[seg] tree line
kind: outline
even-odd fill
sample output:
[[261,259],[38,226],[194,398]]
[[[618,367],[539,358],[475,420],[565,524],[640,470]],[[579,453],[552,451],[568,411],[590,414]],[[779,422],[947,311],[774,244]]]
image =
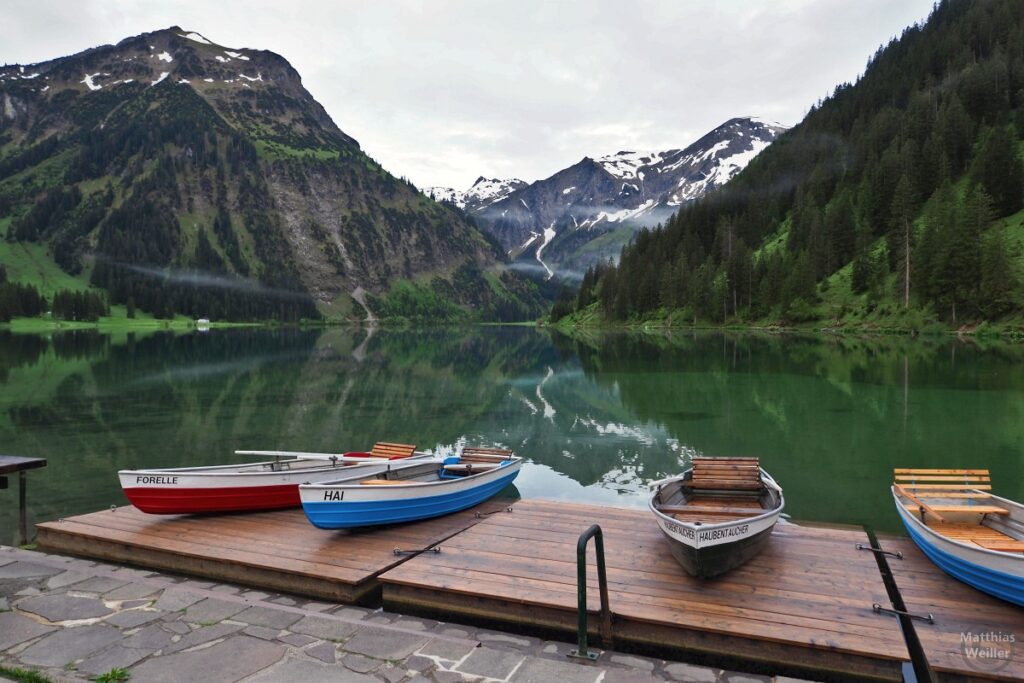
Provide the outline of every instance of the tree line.
[[840,85],[829,98],[816,104],[800,125],[782,135],[729,184],[681,210],[662,227],[640,231],[623,250],[618,265],[602,264],[588,270],[575,301],[564,300],[552,317],[597,304],[608,319],[621,320],[680,310],[698,320],[765,319],[796,321],[818,317],[821,294],[831,286],[848,286],[869,309],[884,301],[903,308],[920,308],[953,323],[1003,316],[1022,308],[1017,258],[1008,234],[992,224],[1024,208],[1024,166],[1019,155],[1024,131],[1024,2],[945,0],[936,5],[926,24],[913,26],[873,56],[858,83]]

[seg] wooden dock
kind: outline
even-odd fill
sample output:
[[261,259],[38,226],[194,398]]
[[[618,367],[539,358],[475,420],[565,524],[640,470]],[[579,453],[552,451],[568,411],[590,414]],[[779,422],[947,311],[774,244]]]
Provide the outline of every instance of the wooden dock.
[[[903,553],[903,560],[888,558],[888,564],[908,611],[914,614],[934,616],[934,624],[915,620],[914,627],[930,664],[935,671],[944,677],[959,678],[973,677],[977,678],[1016,681],[1024,680],[1024,610],[976,590],[940,571],[908,538],[884,538],[879,540],[883,549]],[[971,651],[970,647],[978,647],[978,643],[963,643],[963,634],[1001,633],[1014,636],[1015,644],[1002,644],[1007,656],[989,651]]]
[[[603,528],[614,638],[604,646],[754,671],[827,679],[901,680],[901,667],[910,657],[896,617],[872,611],[873,604],[892,607],[873,554],[854,548],[868,537],[859,529],[778,524],[767,549],[746,565],[716,580],[699,581],[687,576],[669,555],[666,543],[647,511],[533,500],[516,502],[496,498],[473,510],[414,524],[352,532],[323,531],[310,525],[301,510],[214,516],[150,516],[127,506],[38,525],[38,544],[42,549],[347,603],[383,604],[401,611],[428,612],[447,620],[463,620],[575,639],[577,620],[576,545],[581,533],[596,522]],[[947,680],[1024,680],[1024,611],[978,592],[938,571],[908,539],[883,539],[883,547],[904,552],[905,559],[888,562],[909,612],[935,615],[935,624],[913,622],[930,665]],[[960,634],[994,632],[1013,634],[1016,641],[1006,664],[965,657]],[[588,551],[588,593],[591,635],[599,638],[599,598],[593,542]],[[442,552],[398,556],[393,549],[416,550],[439,545]],[[513,503],[513,513],[500,511]]]
[[152,516],[128,506],[78,516],[37,525],[37,546],[43,550],[83,556],[347,603],[373,602],[380,589],[377,576],[408,558],[394,554],[394,549],[419,549],[434,546],[480,521],[475,512],[502,509],[513,501],[495,499],[470,510],[436,519],[371,531],[325,531],[311,526],[301,509],[266,512],[201,516]]
[[[517,629],[536,628],[559,632],[571,638],[577,621],[576,546],[579,535],[596,521],[603,528],[615,647],[635,646],[695,654],[702,660],[747,668],[859,679],[900,680],[901,663],[910,659],[896,618],[872,611],[873,603],[890,604],[873,554],[856,550],[856,543],[869,543],[864,531],[779,524],[767,549],[750,563],[714,581],[700,581],[687,576],[668,553],[667,545],[647,511],[528,500],[515,505],[513,514],[496,514],[444,543],[441,553],[417,556],[381,575],[386,607],[498,622]],[[589,550],[588,607],[597,611],[599,602],[593,549]],[[599,619],[593,612],[590,621],[596,638]]]

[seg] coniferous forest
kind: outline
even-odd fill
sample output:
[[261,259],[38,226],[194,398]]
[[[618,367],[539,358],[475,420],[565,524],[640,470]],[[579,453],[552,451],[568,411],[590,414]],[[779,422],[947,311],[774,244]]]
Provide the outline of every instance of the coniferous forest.
[[552,310],[552,320],[583,311],[613,322],[671,317],[683,322],[771,321],[785,324],[816,320],[840,322],[878,312],[954,326],[1011,318],[1024,308],[1020,279],[1020,247],[1024,233],[1024,168],[1020,154],[1024,131],[1024,4],[1014,0],[943,0],[924,24],[913,26],[872,56],[862,77],[854,84],[842,84],[723,188],[685,207],[663,226],[641,232],[623,249],[619,265],[602,265],[589,269],[576,296],[564,295]]

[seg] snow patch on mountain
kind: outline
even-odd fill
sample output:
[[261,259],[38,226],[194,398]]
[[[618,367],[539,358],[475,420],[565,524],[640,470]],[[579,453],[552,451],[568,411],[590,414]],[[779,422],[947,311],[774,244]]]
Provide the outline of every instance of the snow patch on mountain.
[[554,274],[551,268],[542,260],[541,255],[544,249],[557,234],[554,228],[555,222],[552,221],[551,225],[544,230],[543,237],[543,241],[537,249],[535,254],[536,259],[545,270],[547,274],[547,279],[550,279]]
[[463,209],[469,208],[478,211],[492,204],[505,198],[517,189],[527,185],[524,181],[517,179],[497,179],[487,178],[480,176],[467,191],[461,191],[446,187],[437,186],[424,188],[424,193],[437,201],[451,203]]
[[213,43],[200,34],[195,32],[191,32],[186,34],[177,34],[181,37],[197,42],[208,45],[213,45]]
[[173,61],[173,57],[167,52],[165,51],[156,56],[158,59],[169,63]]
[[94,79],[102,74],[98,72],[97,73],[85,75],[83,80],[80,82],[85,84],[90,91],[96,91],[101,89],[102,85],[95,83],[93,79]]
[[638,178],[642,178],[641,167],[657,165],[661,161],[663,153],[655,152],[620,151],[614,154],[601,157],[595,160],[603,169],[618,180]]

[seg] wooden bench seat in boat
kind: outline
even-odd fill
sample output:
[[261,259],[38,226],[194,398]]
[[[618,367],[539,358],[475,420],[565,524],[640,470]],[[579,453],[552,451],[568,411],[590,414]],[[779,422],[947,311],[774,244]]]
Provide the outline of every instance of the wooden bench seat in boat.
[[501,467],[499,462],[466,462],[464,463],[459,463],[446,465],[442,466],[445,471],[457,473],[474,473],[488,471]]
[[691,479],[685,482],[684,486],[694,489],[713,490],[746,490],[753,491],[760,490],[762,485],[758,458],[713,458],[695,457],[692,461],[693,466]]
[[513,452],[509,449],[476,447],[464,447],[459,456],[462,463],[499,463],[511,457]]
[[662,506],[657,509],[666,514],[691,513],[708,517],[727,516],[738,517],[751,517],[759,514],[764,511],[759,507],[755,508],[737,507],[707,507],[688,505],[680,506]]
[[420,482],[409,480],[404,480],[398,479],[394,480],[378,479],[367,479],[360,482],[361,485],[379,486],[382,485],[415,485],[422,484],[425,482]]
[[894,472],[894,483],[908,490],[933,491],[958,491],[962,492],[985,491],[991,490],[991,478],[987,469],[962,470],[950,469],[914,469],[896,468]]
[[980,524],[930,522],[926,525],[931,529],[950,540],[968,543],[972,543],[986,549],[1009,552],[1024,552],[1024,542],[1016,539],[996,529]]
[[998,541],[974,540],[972,542],[988,550],[1004,552],[1020,552],[1024,553],[1024,541],[1011,540],[1005,541]]
[[898,494],[912,501],[913,504],[904,504],[906,510],[926,512],[943,524],[947,521],[940,513],[971,513],[1004,515],[1009,513],[1004,509],[994,506],[967,504],[960,505],[924,502],[929,498],[963,498],[969,500],[984,500],[990,498],[990,494],[982,492],[991,490],[991,481],[989,469],[929,469],[895,468],[894,473],[894,486]]
[[415,445],[384,442],[376,442],[370,452],[370,456],[375,458],[398,459],[406,458],[413,455],[416,447]]
[[[1008,510],[997,506],[975,505],[929,505],[927,509],[940,513],[947,512],[985,514],[1008,515]],[[915,504],[904,504],[905,508],[910,511],[917,511],[920,507]]]

